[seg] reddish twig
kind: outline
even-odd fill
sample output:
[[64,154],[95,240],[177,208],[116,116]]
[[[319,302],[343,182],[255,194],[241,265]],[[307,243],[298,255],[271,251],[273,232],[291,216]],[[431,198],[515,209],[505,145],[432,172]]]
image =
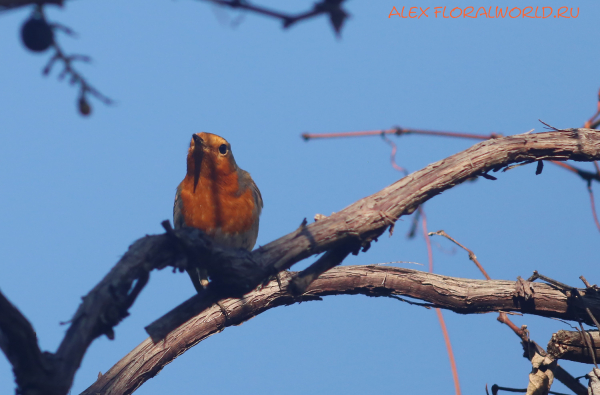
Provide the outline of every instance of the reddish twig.
[[600,181],[600,168],[595,160],[593,163],[597,172],[594,173],[580,169],[563,162],[555,161],[549,161],[552,163],[574,173],[578,175],[587,182],[587,187],[590,199],[591,208],[595,224],[600,232],[600,222],[596,211],[594,195],[592,189],[592,180]]
[[[306,140],[315,139],[368,136],[381,135],[385,142],[392,147],[391,158],[392,167],[406,175],[408,174],[407,170],[396,163],[395,157],[397,150],[397,145],[386,136],[389,135],[418,134],[484,140],[500,137],[501,135],[494,133],[487,135],[470,134],[441,131],[433,131],[414,129],[405,129],[397,127],[392,129],[351,132],[331,133],[314,134],[306,133],[302,134],[302,138]],[[594,161],[596,172],[590,172],[573,166],[560,161],[550,160],[550,162],[556,165],[575,173],[588,183],[588,189],[594,221],[600,232],[600,222],[596,211],[593,193],[591,187],[591,181],[594,180],[600,182],[600,166]],[[477,265],[487,279],[490,278],[477,260],[471,257],[475,255],[469,250],[446,235],[451,240],[466,250],[469,254],[470,259]],[[543,166],[543,162],[538,160],[538,166],[536,171],[536,175],[541,173]],[[496,178],[487,174],[481,174],[484,178],[488,178],[494,180]],[[555,130],[559,130],[541,121],[540,121],[549,128]],[[528,163],[523,163],[506,168],[505,170],[522,165]],[[599,111],[593,118],[597,116],[600,112],[600,101],[599,103]],[[587,122],[585,126],[590,126]],[[411,231],[409,235],[415,233]]]
[[[473,251],[469,249],[450,236],[443,230],[440,230],[436,232],[431,232],[427,233],[427,236],[438,235],[445,237],[453,242],[460,247],[467,251],[469,255],[469,259],[473,261],[484,276],[488,282],[491,278],[477,259]],[[518,336],[522,339],[526,339],[526,333],[523,329],[516,326],[508,317],[506,313],[502,312],[499,314],[498,321],[507,325]]]
[[[588,181],[588,190],[590,195],[591,205],[593,215],[594,219],[596,225],[600,232],[600,222],[598,219],[597,212],[595,206],[595,201],[593,193],[591,186],[591,182]],[[598,178],[600,178],[600,166],[599,166],[597,161],[593,161],[593,163],[595,167]],[[600,107],[600,103],[599,101],[599,105]]]
[[473,251],[469,249],[460,243],[450,236],[443,230],[438,230],[440,231],[432,232],[428,233],[427,236],[438,235],[445,237],[463,249],[468,252],[469,259],[475,263],[478,268],[487,280],[491,280],[491,278],[479,262],[476,256]]
[[427,219],[423,209],[421,205],[418,209],[421,220],[423,235],[425,239],[427,247],[428,254],[429,268],[429,272],[433,274],[433,259],[431,243],[429,237],[428,238]]
[[600,222],[598,218],[596,209],[594,196],[591,185],[591,182],[588,182],[587,186],[590,198],[591,208],[596,227],[597,227],[600,232]]
[[[386,141],[392,142],[384,136],[389,135],[398,135],[411,134],[430,135],[447,137],[462,138],[481,140],[487,140],[497,138],[503,135],[495,133],[487,135],[462,133],[443,131],[434,131],[417,129],[413,129],[396,127],[391,129],[350,132],[330,133],[304,133],[300,136],[306,141],[313,139],[320,139],[350,137],[371,136],[382,135]],[[551,162],[568,170],[578,175],[585,180],[592,180],[600,182],[600,169],[594,161],[597,171],[596,173],[589,172],[559,161],[549,160]],[[555,130],[555,128],[548,126],[550,128]],[[395,154],[394,149],[392,154]],[[399,166],[401,169],[405,170]]]
[[517,326],[510,320],[505,312],[501,312],[498,317],[497,319],[499,322],[504,324],[508,326],[517,336],[523,340],[527,338],[526,337],[524,329]]
[[[521,340],[524,347],[527,352],[526,357],[531,360],[533,349],[540,354],[545,354],[545,350],[534,341],[529,338],[529,332],[524,324],[521,328],[518,327],[510,320],[505,312],[500,312],[497,318],[498,321],[508,326]],[[587,394],[587,390],[578,380],[559,365],[557,365],[554,372],[556,380],[557,379],[576,394],[581,395]]]
[[583,180],[588,181],[596,181],[600,182],[600,172],[591,172],[577,168],[569,164],[559,161],[550,160],[550,162],[580,176]]
[[600,90],[598,94],[597,109],[594,115],[588,120],[584,123],[584,128],[594,129],[600,125]]
[[405,168],[401,167],[397,164],[396,159],[395,159],[397,151],[397,147],[395,143],[391,140],[384,134],[382,132],[382,137],[384,141],[392,147],[391,155],[390,159],[392,167],[396,170],[403,173],[405,176],[409,173],[408,172]]
[[[435,307],[436,314],[440,323],[451,366],[456,395],[460,395],[461,393],[458,373],[451,343],[443,315],[441,309]],[[433,259],[431,243],[427,230],[427,220],[421,205],[418,210],[419,210],[422,221],[422,227],[423,235],[425,239],[427,247],[429,264],[429,272],[433,274]]]
[[462,133],[442,131],[434,131],[426,130],[395,127],[391,129],[383,130],[360,131],[356,132],[324,133],[312,134],[314,133],[304,133],[301,135],[304,140],[332,138],[368,136],[379,135],[397,135],[412,134],[429,135],[449,137],[463,138],[481,140],[485,140],[502,137],[502,134],[492,133],[489,135],[485,135]]
[[[529,332],[526,328],[526,325],[520,328],[517,326],[510,320],[505,312],[500,312],[497,318],[498,321],[508,326],[522,341],[528,352],[527,356],[531,360],[533,348],[539,353],[544,353],[544,350],[536,343],[529,338]],[[577,394],[583,395],[586,390],[582,385],[560,366],[555,369],[556,378]],[[476,263],[477,266],[488,281],[491,279],[482,266],[477,260],[473,252],[452,238],[443,231],[429,233],[428,235],[436,234],[444,236],[465,250],[469,253],[469,258]],[[500,387],[494,386],[491,390],[494,395]],[[496,391],[493,389],[496,387]]]

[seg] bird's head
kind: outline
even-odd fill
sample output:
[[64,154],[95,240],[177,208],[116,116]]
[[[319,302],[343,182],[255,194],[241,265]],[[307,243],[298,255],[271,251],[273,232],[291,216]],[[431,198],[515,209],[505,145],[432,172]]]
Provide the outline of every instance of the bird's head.
[[237,171],[237,166],[232,153],[230,144],[223,138],[217,135],[204,132],[193,134],[188,152],[187,163],[187,171],[189,175],[194,177],[194,185],[196,185],[200,177],[224,178]]

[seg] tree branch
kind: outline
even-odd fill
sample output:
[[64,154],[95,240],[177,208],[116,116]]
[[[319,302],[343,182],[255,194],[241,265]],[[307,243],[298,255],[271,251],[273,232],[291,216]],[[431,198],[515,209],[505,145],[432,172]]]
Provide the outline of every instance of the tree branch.
[[[553,335],[548,345],[548,352],[556,359],[562,359],[591,364],[595,362],[592,357],[590,348],[586,342],[582,337],[582,333],[578,331],[569,331],[561,330]],[[595,354],[595,359],[600,361],[600,335],[598,331],[586,331],[586,336],[588,336]]]
[[[215,246],[199,229],[176,229],[177,240],[170,234],[147,236],[135,242],[111,271],[85,298],[75,314],[65,337],[52,360],[54,373],[51,378],[56,388],[70,388],[74,376],[88,347],[94,339],[104,334],[112,339],[114,326],[127,316],[127,311],[144,284],[144,280],[151,270],[172,266],[180,270],[201,265],[207,269],[211,281],[202,304],[206,309],[213,301],[231,297],[241,297],[277,273],[312,255],[339,248],[346,248],[354,253],[365,250],[401,216],[411,214],[421,204],[438,194],[475,176],[487,176],[488,170],[496,171],[514,163],[542,160],[567,160],[590,161],[600,159],[600,132],[588,129],[572,129],[536,134],[510,136],[482,142],[464,151],[430,165],[406,177],[377,193],[361,200],[329,217],[307,225],[303,224],[299,229],[251,252],[240,250],[226,250]],[[21,392],[25,395],[47,391],[48,384],[36,390]],[[572,315],[565,311],[557,316],[567,319]],[[544,315],[537,305],[523,308],[533,309]],[[548,303],[566,304],[559,299]],[[187,248],[183,249],[181,243],[176,241],[185,241]],[[63,395],[67,392],[60,390],[56,395]]]
[[[519,328],[509,319],[506,313],[502,312],[498,316],[497,320],[502,323],[507,325],[521,340],[521,344],[524,350],[523,357],[531,361],[532,357],[536,354],[545,355],[546,351],[534,341],[529,338],[528,330],[524,327]],[[557,364],[554,370],[555,378],[562,383],[574,393],[578,395],[587,395],[587,388],[584,386],[574,377],[558,364]],[[519,277],[517,282],[521,282],[520,277]],[[524,296],[519,292],[518,292],[520,296]]]
[[252,12],[257,14],[279,19],[283,22],[283,28],[288,28],[297,22],[323,14],[328,14],[333,27],[338,37],[344,22],[350,16],[341,6],[344,0],[323,0],[314,4],[313,8],[301,13],[294,15],[284,13],[263,7],[254,5],[246,0],[205,0],[210,2],[235,9],[241,9]]
[[43,384],[43,380],[47,378],[49,364],[45,364],[45,359],[39,348],[36,334],[29,322],[15,306],[0,292],[0,347],[13,367],[13,371],[15,374],[15,379],[19,388],[31,388]]
[[40,4],[49,4],[62,6],[65,0],[0,0],[0,11],[5,10],[12,9],[25,6]]
[[[563,160],[591,161],[600,156],[600,132],[589,129],[571,129],[562,131],[510,136],[481,142],[464,151],[432,164],[403,178],[379,192],[356,202],[343,210],[323,219],[305,226],[254,251],[252,256],[258,264],[256,268],[241,272],[236,267],[240,262],[221,262],[208,272],[219,286],[252,289],[263,281],[264,277],[289,268],[295,263],[308,257],[344,245],[366,248],[402,216],[411,214],[423,203],[438,194],[478,175],[486,175],[490,171],[498,171],[514,163],[533,162],[540,160]],[[175,328],[162,326],[164,335]],[[191,318],[182,316],[180,324]],[[156,340],[161,338],[155,334],[149,333]]]
[[600,132],[587,129],[574,129],[566,131],[552,132],[536,134],[511,136],[482,142],[464,151],[432,164],[404,178],[375,194],[360,200],[348,207],[326,218],[310,224],[300,231],[289,234],[254,251],[253,255],[260,257],[260,268],[282,270],[307,257],[330,249],[345,243],[357,243],[364,247],[377,238],[401,216],[411,214],[418,206],[436,195],[461,183],[474,176],[486,174],[491,170],[496,171],[514,163],[542,160],[563,160],[591,161],[600,157]]
[[[409,269],[371,265],[373,266],[348,266],[333,268],[315,280],[302,295],[295,297],[290,285],[297,273],[284,272],[280,274],[280,284],[275,279],[261,289],[253,291],[239,299],[228,299],[220,301],[228,316],[215,304],[169,334],[160,343],[154,343],[150,337],[139,345],[80,395],[96,395],[109,394],[113,395],[130,394],[147,380],[155,376],[167,364],[201,341],[231,325],[238,325],[274,307],[318,299],[328,295],[349,295],[360,294],[374,297],[407,296],[429,302],[431,306],[448,309],[461,314],[482,313],[496,311],[511,311],[574,320],[587,316],[577,301],[571,300],[554,287],[541,283],[532,283],[534,299],[527,302],[521,297],[517,296],[519,283],[515,281],[483,280],[473,280],[449,277]],[[584,296],[595,312],[600,310],[600,299],[593,291]]]

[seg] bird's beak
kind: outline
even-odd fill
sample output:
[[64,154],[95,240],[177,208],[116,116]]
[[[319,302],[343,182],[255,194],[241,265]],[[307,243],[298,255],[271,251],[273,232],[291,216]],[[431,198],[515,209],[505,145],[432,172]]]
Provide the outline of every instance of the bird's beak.
[[199,135],[195,134],[192,135],[195,145],[199,145],[202,146],[204,142],[204,141]]
[[192,137],[194,142],[194,159],[195,163],[194,170],[194,194],[200,177],[202,162],[204,154],[204,141],[201,137],[194,133]]

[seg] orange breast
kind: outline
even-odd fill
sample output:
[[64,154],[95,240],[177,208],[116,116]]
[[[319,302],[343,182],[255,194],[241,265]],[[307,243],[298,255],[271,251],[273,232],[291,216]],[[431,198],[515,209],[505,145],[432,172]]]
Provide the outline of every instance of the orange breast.
[[254,196],[249,188],[240,194],[238,192],[237,173],[230,175],[236,179],[211,180],[210,178],[201,177],[194,193],[193,177],[186,177],[181,184],[180,194],[183,205],[183,215],[186,226],[198,228],[210,235],[218,230],[227,234],[234,234],[248,231],[256,219]]

